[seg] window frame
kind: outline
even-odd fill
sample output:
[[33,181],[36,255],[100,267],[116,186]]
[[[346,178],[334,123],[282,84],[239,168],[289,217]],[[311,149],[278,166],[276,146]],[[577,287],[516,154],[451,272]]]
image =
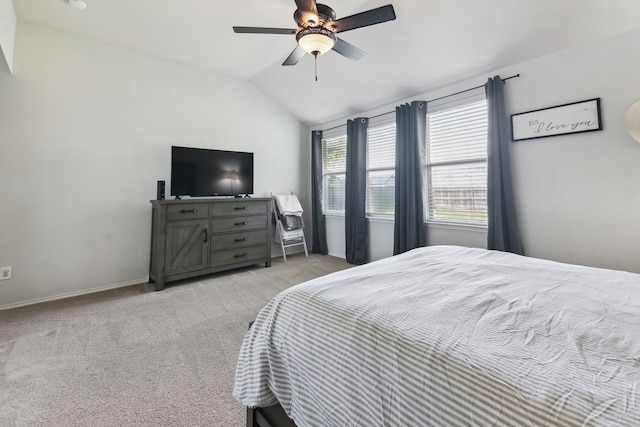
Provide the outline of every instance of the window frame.
[[[484,182],[484,198],[485,202],[484,215],[485,219],[480,221],[450,218],[434,218],[432,206],[435,193],[433,187],[433,171],[439,167],[454,166],[462,166],[466,165],[477,164],[484,168],[484,173],[486,178],[488,162],[486,151],[488,144],[488,137],[485,141],[485,156],[481,157],[475,157],[432,162],[429,160],[430,152],[429,140],[430,134],[430,126],[429,114],[431,114],[462,107],[479,102],[484,102],[486,107],[486,98],[483,87],[454,96],[445,98],[439,102],[433,102],[428,105],[427,116],[427,123],[425,147],[424,172],[424,198],[425,220],[428,225],[448,225],[465,228],[487,228],[487,208],[486,203],[487,181],[485,177]],[[488,119],[488,110],[484,120]]]
[[[367,218],[371,218],[393,220],[395,216],[395,180],[396,168],[395,161],[396,133],[395,110],[394,112],[381,115],[370,120],[367,132],[366,157],[367,155],[366,168],[366,214]],[[392,211],[388,213],[371,211],[371,190],[372,186],[370,180],[370,172],[383,172],[391,170],[394,182],[393,186]],[[382,140],[389,143],[391,148],[386,150],[392,151],[392,155],[383,160],[390,161],[391,166],[381,167],[370,167],[370,157],[371,133],[388,128],[393,128],[392,133],[392,139],[384,138]]]
[[[327,180],[329,176],[338,176],[342,175],[346,180],[346,143],[347,139],[346,124],[335,128],[330,131],[323,132],[322,141],[322,213],[326,216],[345,216],[344,206],[342,210],[334,210],[328,209],[329,186],[327,184]],[[337,168],[331,171],[328,171],[327,158],[326,154],[327,150],[326,146],[327,142],[344,142],[344,154],[343,169]],[[344,190],[342,204],[344,205]]]

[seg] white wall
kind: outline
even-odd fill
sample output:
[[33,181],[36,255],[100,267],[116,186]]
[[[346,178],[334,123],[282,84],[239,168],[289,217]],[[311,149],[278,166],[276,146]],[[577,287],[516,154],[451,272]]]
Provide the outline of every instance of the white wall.
[[525,250],[529,255],[567,262],[640,272],[640,190],[640,145],[624,130],[623,121],[627,108],[640,98],[640,56],[635,54],[640,43],[640,29],[625,34],[565,51],[511,68],[508,72],[520,72],[522,77],[507,83],[508,110],[514,113],[597,97],[601,97],[603,131],[516,142],[512,146],[518,209],[521,219],[521,228]]
[[14,44],[16,25],[16,16],[12,0],[0,0],[0,71],[12,72],[13,66],[13,60]]
[[[623,119],[626,109],[640,98],[640,80],[637,73],[640,68],[640,57],[634,54],[640,44],[640,29],[619,36],[584,45],[438,88],[415,96],[410,99],[432,99],[485,83],[487,78],[497,73],[504,77],[519,73],[521,77],[507,81],[505,88],[508,114],[516,113],[599,97],[602,105],[603,131],[511,143],[512,160],[518,213],[526,255],[578,264],[640,272],[640,150],[640,145],[629,136],[623,127]],[[430,226],[428,230],[428,244],[451,244],[486,248],[486,231]],[[370,222],[370,252],[372,261],[391,253],[393,246],[393,223]],[[342,218],[327,218],[328,245],[331,254],[344,257],[344,222]],[[370,116],[391,110],[403,100],[354,116]],[[314,126],[313,129],[329,128],[345,122],[346,119]]]
[[165,60],[155,58],[19,21],[16,36],[13,74],[0,73],[0,266],[13,266],[13,279],[0,282],[0,307],[143,281],[148,277],[151,207],[149,200],[156,198],[156,180],[166,180],[168,193],[170,174],[170,145],[179,145],[255,152],[255,196],[265,196],[272,192],[299,192],[303,201],[308,200],[306,177],[309,173],[301,167],[309,156],[306,129],[291,115],[250,84]]

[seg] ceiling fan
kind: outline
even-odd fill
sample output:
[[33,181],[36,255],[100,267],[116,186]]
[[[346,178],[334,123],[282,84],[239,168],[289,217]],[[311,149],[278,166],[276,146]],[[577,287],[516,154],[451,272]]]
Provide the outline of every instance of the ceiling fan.
[[297,64],[304,54],[308,53],[316,57],[325,53],[329,50],[333,50],[351,60],[358,60],[365,56],[366,52],[337,37],[337,33],[377,24],[396,19],[395,12],[391,4],[356,14],[336,20],[336,15],[333,9],[326,5],[318,3],[314,0],[295,0],[297,8],[294,14],[294,18],[299,28],[293,29],[233,26],[234,33],[275,34],[295,34],[298,45],[287,58],[282,65],[289,66]]

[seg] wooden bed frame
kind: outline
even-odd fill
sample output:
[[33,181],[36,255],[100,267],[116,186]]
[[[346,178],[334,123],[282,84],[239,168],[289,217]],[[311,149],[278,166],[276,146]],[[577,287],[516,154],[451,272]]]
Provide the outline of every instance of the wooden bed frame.
[[288,417],[282,407],[278,404],[264,408],[247,408],[247,420],[246,427],[297,427],[295,423]]

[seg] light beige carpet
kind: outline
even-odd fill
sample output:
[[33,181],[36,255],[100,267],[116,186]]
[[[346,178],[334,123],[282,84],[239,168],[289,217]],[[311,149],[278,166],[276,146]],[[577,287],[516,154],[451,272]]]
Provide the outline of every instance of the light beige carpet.
[[248,324],[271,298],[287,287],[350,266],[343,259],[319,255],[293,255],[286,264],[279,258],[274,259],[271,269],[258,266],[171,284],[164,291],[154,292],[149,283],[53,302],[4,311],[0,311],[0,426],[91,426],[210,426],[221,427],[244,426],[246,410],[231,397],[237,355]]

